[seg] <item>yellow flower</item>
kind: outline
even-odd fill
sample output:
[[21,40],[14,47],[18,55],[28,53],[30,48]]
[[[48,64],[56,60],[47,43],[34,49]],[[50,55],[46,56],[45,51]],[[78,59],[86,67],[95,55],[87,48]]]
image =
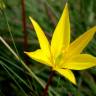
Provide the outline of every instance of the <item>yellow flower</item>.
[[37,50],[33,52],[25,52],[28,56],[37,61],[44,64],[49,66],[53,68],[52,69],[56,71],[65,77],[69,80],[74,84],[76,84],[75,76],[74,75],[71,70],[83,70],[88,68],[93,67],[96,65],[96,58],[88,54],[85,54],[81,53],[82,51],[87,45],[90,41],[94,35],[96,31],[96,26],[90,29],[71,43],[70,42],[70,26],[69,17],[68,8],[68,4],[66,4],[64,10],[60,19],[59,22],[56,27],[50,45],[43,31],[40,27],[37,22],[30,17],[30,19],[33,25],[37,35],[40,45],[40,49]]

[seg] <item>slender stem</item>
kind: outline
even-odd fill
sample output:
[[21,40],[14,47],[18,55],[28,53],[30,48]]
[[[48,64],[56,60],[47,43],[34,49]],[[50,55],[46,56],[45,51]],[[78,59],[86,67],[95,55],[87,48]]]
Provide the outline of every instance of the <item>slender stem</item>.
[[47,96],[48,89],[50,84],[51,84],[55,71],[52,71],[49,78],[46,86],[45,87],[44,92],[42,96]]
[[[22,6],[22,26],[23,30],[22,30],[24,35],[23,39],[24,39],[23,43],[24,49],[24,51],[29,51],[27,50],[28,48],[28,35],[27,30],[26,17],[25,4],[25,0],[21,0]],[[26,64],[29,64],[27,56],[24,54],[24,59]]]
[[22,24],[24,36],[24,49],[26,52],[28,44],[26,43],[28,43],[27,40],[28,40],[27,37],[28,37],[27,30],[26,22],[26,18],[25,5],[25,0],[21,0],[22,6]]

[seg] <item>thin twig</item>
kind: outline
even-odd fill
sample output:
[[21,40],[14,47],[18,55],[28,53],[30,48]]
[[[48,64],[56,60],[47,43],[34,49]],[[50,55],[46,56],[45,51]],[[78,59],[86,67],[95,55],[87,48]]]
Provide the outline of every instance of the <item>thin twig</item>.
[[[25,5],[25,0],[21,0],[22,6],[22,24],[23,30],[22,30],[24,34],[24,40],[23,44],[24,48],[24,51],[28,51],[28,36],[27,29],[26,18]],[[24,54],[24,59],[26,64],[29,64],[27,56]]]
[[25,6],[25,0],[23,0],[21,1],[22,5],[22,24],[24,36],[24,50],[27,50],[27,46],[28,46],[27,42],[28,38],[27,40],[28,36],[27,31],[26,19]]

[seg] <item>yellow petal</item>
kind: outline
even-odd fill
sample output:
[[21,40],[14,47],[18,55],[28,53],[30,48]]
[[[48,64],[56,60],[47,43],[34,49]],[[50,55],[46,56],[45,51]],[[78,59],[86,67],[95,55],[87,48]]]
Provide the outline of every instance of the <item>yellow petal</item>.
[[44,52],[40,49],[37,50],[33,52],[23,52],[26,54],[31,58],[35,60],[48,66],[51,66],[50,57],[47,57],[45,53],[44,55]]
[[70,40],[70,28],[69,15],[68,10],[68,6],[66,3],[64,10],[60,19],[57,25],[52,38],[51,45],[51,50],[54,56],[58,56],[62,49],[64,49],[68,47]]
[[74,75],[72,71],[67,69],[61,69],[55,68],[57,69],[53,69],[56,71],[66,78],[74,84],[76,85],[76,80]]
[[48,41],[43,31],[40,27],[38,23],[33,19],[30,17],[29,17],[33,25],[37,35],[40,45],[41,48],[45,53],[46,54],[50,55],[50,46]]
[[76,70],[82,70],[90,68],[96,66],[96,57],[91,56],[93,55],[85,54],[81,54],[76,56],[75,56],[70,59],[67,63],[63,65],[63,68],[66,68]]
[[73,42],[71,44],[69,48],[69,54],[73,55],[74,54],[78,54],[82,52],[82,51],[87,45],[93,37],[96,31],[96,26],[90,29],[82,35],[79,37]]

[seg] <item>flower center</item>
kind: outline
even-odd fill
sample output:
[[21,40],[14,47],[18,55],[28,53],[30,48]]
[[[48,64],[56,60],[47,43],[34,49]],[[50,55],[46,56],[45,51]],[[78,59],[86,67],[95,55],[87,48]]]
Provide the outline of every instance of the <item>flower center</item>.
[[68,49],[65,50],[60,53],[62,54],[59,54],[55,59],[55,67],[62,68],[64,67],[64,63],[65,65],[66,63],[70,57],[70,55],[68,51]]

